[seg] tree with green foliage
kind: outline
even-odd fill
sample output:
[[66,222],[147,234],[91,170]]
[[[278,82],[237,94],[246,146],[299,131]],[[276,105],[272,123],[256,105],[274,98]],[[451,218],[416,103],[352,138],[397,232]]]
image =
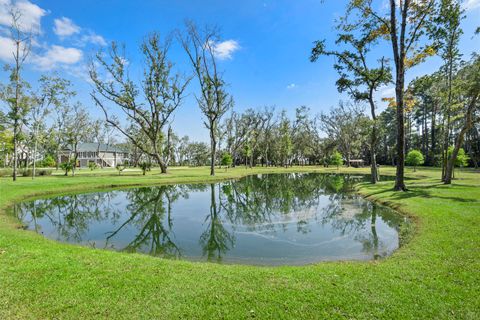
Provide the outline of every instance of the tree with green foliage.
[[233,161],[231,154],[227,152],[224,152],[222,156],[221,163],[221,165],[225,166],[226,168],[225,167],[226,170],[232,165]]
[[329,160],[329,164],[337,166],[337,171],[342,164],[343,166],[343,158],[340,152],[336,151],[334,151]]
[[7,116],[13,128],[13,172],[12,176],[14,181],[16,181],[17,175],[19,147],[22,125],[25,121],[30,105],[30,99],[27,92],[29,85],[26,81],[22,79],[21,75],[24,64],[31,51],[32,43],[32,32],[26,30],[25,23],[22,18],[22,14],[18,8],[11,6],[9,9],[7,4],[6,13],[7,19],[10,19],[10,36],[7,41],[11,43],[13,47],[10,53],[13,57],[13,65],[6,65],[6,70],[10,71],[9,84],[2,88],[0,96],[3,101],[8,105],[8,111]]
[[411,150],[407,155],[406,159],[406,163],[409,165],[414,167],[414,172],[416,172],[416,167],[423,164],[424,162],[424,158],[422,153],[418,150]]
[[378,57],[378,62],[371,62],[369,58],[371,50],[384,35],[380,30],[371,27],[371,19],[362,20],[351,23],[347,18],[340,19],[340,23],[336,26],[338,32],[335,44],[336,50],[330,50],[326,48],[325,40],[320,41],[316,41],[310,59],[313,63],[322,55],[335,57],[334,68],[338,71],[339,77],[336,83],[337,88],[340,93],[346,92],[357,102],[365,102],[369,103],[372,122],[371,121],[370,143],[371,182],[375,184],[378,180],[377,163],[376,156],[378,140],[378,134],[376,110],[376,106],[374,94],[379,88],[388,84],[391,82],[391,72],[387,63],[387,59],[383,56]]
[[292,153],[292,150],[291,127],[289,119],[287,117],[285,112],[282,112],[280,121],[279,126],[279,153],[281,160],[282,164],[287,168],[289,164],[289,159]]
[[146,172],[151,170],[151,162],[144,161],[140,163],[139,164],[140,169],[141,168],[143,176],[144,175],[146,175]]
[[[134,79],[130,77],[128,70],[128,59],[116,43],[112,43],[107,55],[100,51],[96,56],[96,61],[91,63],[89,73],[95,89],[91,95],[96,105],[100,107],[104,114],[107,123],[117,129],[138,148],[158,162],[162,173],[166,173],[168,164],[165,154],[169,154],[164,149],[169,144],[165,140],[165,134],[162,129],[171,122],[172,114],[182,104],[185,90],[191,78],[184,79],[180,74],[173,74],[173,63],[168,60],[168,53],[171,43],[169,39],[162,43],[159,34],[153,33],[147,37],[141,45],[141,52],[145,59],[142,82],[137,84]],[[139,129],[141,135],[133,135],[118,117],[117,113],[109,113],[108,108],[109,103],[117,107],[121,114]]]
[[371,34],[376,37],[380,36],[390,42],[394,67],[395,98],[396,120],[397,131],[396,136],[396,177],[394,191],[407,191],[404,181],[405,139],[405,111],[406,107],[405,94],[405,78],[406,70],[422,62],[428,57],[435,53],[434,47],[427,41],[423,41],[431,19],[434,13],[435,0],[406,1],[388,0],[388,10],[380,9],[376,2],[369,0],[350,0],[347,9],[347,16],[343,19],[358,19],[349,23],[354,27],[358,26],[358,30],[365,34]]
[[442,127],[444,132],[444,143],[442,157],[442,181],[444,181],[446,176],[447,159],[448,147],[451,140],[452,120],[454,109],[454,96],[455,92],[453,87],[454,75],[458,70],[461,63],[461,53],[458,46],[459,45],[460,37],[463,33],[461,26],[461,22],[464,18],[464,11],[461,7],[461,2],[457,0],[440,0],[439,4],[436,8],[435,16],[430,27],[430,33],[433,40],[439,56],[443,59],[443,64],[440,70],[443,76],[444,88],[441,95],[443,102],[443,112],[446,119],[446,124]]
[[60,164],[60,168],[65,171],[65,176],[68,176],[68,172],[69,172],[73,169],[76,164],[75,163],[71,158],[70,160],[63,162]]
[[475,55],[471,62],[463,67],[458,73],[454,82],[456,87],[462,92],[460,106],[460,118],[464,119],[463,124],[456,137],[451,157],[448,159],[445,173],[444,184],[451,184],[454,166],[464,140],[465,135],[472,127],[477,120],[477,114],[480,108],[479,98],[480,96],[480,55]]

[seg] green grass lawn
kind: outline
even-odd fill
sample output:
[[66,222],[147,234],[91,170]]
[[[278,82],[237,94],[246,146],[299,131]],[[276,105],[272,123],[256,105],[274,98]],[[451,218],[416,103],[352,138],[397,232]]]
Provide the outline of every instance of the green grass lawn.
[[[417,178],[408,182],[409,191],[402,193],[392,192],[393,182],[382,182],[376,185],[359,184],[359,192],[413,217],[416,223],[415,234],[409,243],[384,260],[365,262],[329,262],[297,267],[261,267],[166,260],[138,254],[120,253],[58,243],[31,232],[19,229],[19,222],[6,214],[7,207],[16,201],[43,195],[114,187],[181,182],[203,182],[242,176],[250,173],[300,171],[338,172],[334,169],[300,167],[289,169],[244,169],[219,170],[216,178],[209,177],[207,168],[190,169],[186,168],[171,169],[169,174],[161,175],[154,171],[142,176],[140,171],[124,171],[121,176],[111,170],[83,170],[75,177],[52,176],[33,179],[22,177],[15,183],[4,177],[0,181],[0,319],[21,318],[112,318],[116,319],[225,318],[231,319],[248,318],[292,318],[407,319],[436,318],[480,319],[480,173],[466,170],[459,172],[453,185],[446,186],[439,183],[439,170],[419,168],[415,174],[408,168],[408,176]],[[368,173],[368,168],[360,169],[340,169],[340,172]],[[394,174],[394,168],[381,168],[381,174]]]

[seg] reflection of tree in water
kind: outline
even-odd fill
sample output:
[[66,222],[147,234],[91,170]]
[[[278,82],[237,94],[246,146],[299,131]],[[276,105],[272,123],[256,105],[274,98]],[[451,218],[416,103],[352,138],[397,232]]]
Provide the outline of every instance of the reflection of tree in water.
[[[89,239],[84,239],[86,233],[88,233],[89,227],[92,223],[101,221],[107,219],[114,221],[119,218],[119,213],[112,209],[115,207],[110,203],[111,199],[115,197],[116,191],[106,193],[83,194],[63,196],[52,198],[21,203],[16,205],[15,210],[17,217],[23,221],[33,225],[35,231],[39,233],[43,233],[38,220],[44,218],[48,219],[50,225],[56,229],[59,236],[68,241],[74,241],[79,242]],[[31,221],[26,221],[28,216]]]
[[[112,203],[118,191],[102,193],[65,196],[19,204],[15,209],[19,218],[28,223],[40,232],[37,220],[45,217],[56,230],[59,236],[69,241],[84,241],[90,239],[83,239],[93,224],[108,221],[119,227],[106,234],[106,247],[118,242],[122,231],[132,226],[136,229],[135,236],[121,250],[132,252],[140,251],[163,257],[178,257],[183,253],[176,243],[173,228],[172,204],[180,198],[186,199],[191,192],[210,192],[210,208],[203,224],[204,229],[199,240],[203,255],[210,261],[221,261],[223,256],[235,245],[235,229],[240,228],[250,231],[272,234],[285,231],[291,223],[296,223],[296,232],[304,234],[311,232],[313,222],[327,225],[341,234],[352,236],[354,240],[362,243],[364,252],[376,257],[386,254],[387,246],[378,238],[377,227],[379,217],[391,227],[397,229],[402,219],[397,215],[374,205],[351,193],[352,187],[362,177],[352,177],[343,175],[307,173],[298,174],[258,175],[216,184],[172,185],[124,190],[128,204],[125,212],[118,212],[118,204]],[[124,221],[118,222],[124,213],[127,217]]]
[[[232,224],[244,225],[254,230],[260,226],[263,229],[273,230],[278,219],[278,215],[286,216],[294,212],[305,211],[317,206],[319,201],[319,197],[323,192],[321,175],[315,174],[285,174],[283,175],[277,175],[249,176],[240,180],[227,182],[222,185],[223,200],[221,204],[224,209],[229,220]],[[300,219],[298,228],[303,230],[306,221]],[[283,228],[287,227],[283,224]]]
[[172,204],[181,197],[187,198],[189,187],[177,185],[165,185],[163,186],[142,188],[131,190],[127,193],[129,218],[125,221],[115,230],[108,233],[107,244],[112,239],[127,225],[136,225],[139,231],[135,237],[123,250],[131,252],[143,251],[155,256],[172,257],[180,257],[181,251],[173,240],[174,236],[172,230],[173,226],[172,209]]
[[215,184],[210,184],[211,196],[210,211],[205,220],[206,228],[200,238],[200,244],[202,247],[203,256],[206,256],[208,261],[214,261],[221,262],[223,253],[224,255],[234,244],[235,240],[233,234],[228,231],[224,226],[222,220],[222,207],[220,204],[221,200],[220,195],[220,184],[218,184],[219,190],[218,204],[215,191]]

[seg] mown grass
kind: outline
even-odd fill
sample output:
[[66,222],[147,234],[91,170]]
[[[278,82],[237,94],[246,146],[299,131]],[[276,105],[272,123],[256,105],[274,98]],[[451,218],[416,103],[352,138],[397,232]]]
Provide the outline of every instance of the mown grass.
[[[166,176],[153,172],[143,177],[139,171],[125,172],[120,176],[114,171],[83,171],[75,177],[56,176],[20,179],[15,184],[4,177],[0,182],[0,319],[21,318],[112,318],[119,319],[154,318],[159,319],[182,318],[225,318],[229,319],[252,318],[298,318],[402,319],[437,318],[480,319],[480,174],[472,171],[461,171],[453,185],[447,186],[438,183],[439,171],[435,169],[419,169],[415,174],[409,170],[408,175],[417,179],[408,182],[410,191],[402,193],[391,192],[392,182],[382,182],[376,185],[362,184],[358,186],[360,192],[366,196],[387,204],[415,218],[416,234],[409,243],[384,260],[367,262],[330,262],[298,267],[258,267],[239,265],[224,265],[196,262],[165,260],[138,254],[120,253],[58,243],[31,232],[18,229],[19,222],[5,214],[6,208],[15,201],[48,194],[90,190],[100,188],[183,182],[200,182],[239,177],[249,173],[299,171],[338,172],[334,169],[306,167],[288,169],[240,168],[227,171],[219,170],[216,178],[209,177],[207,168],[191,169],[185,168],[173,169]],[[341,169],[340,172],[369,173],[366,169]],[[394,168],[382,168],[382,174],[394,174]]]

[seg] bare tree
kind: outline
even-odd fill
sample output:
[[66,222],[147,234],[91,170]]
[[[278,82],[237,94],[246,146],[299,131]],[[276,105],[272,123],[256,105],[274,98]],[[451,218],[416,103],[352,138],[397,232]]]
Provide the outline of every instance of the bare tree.
[[215,161],[218,136],[218,127],[222,117],[233,104],[233,99],[231,95],[226,92],[226,84],[222,77],[222,73],[217,69],[216,46],[220,39],[216,29],[207,27],[200,32],[194,23],[188,21],[186,25],[188,31],[183,35],[178,32],[178,36],[185,50],[194,69],[195,75],[199,82],[201,94],[196,97],[199,107],[207,119],[203,122],[210,134],[210,174],[215,176]]
[[[143,152],[156,160],[160,167],[162,173],[167,173],[168,160],[165,156],[164,148],[166,144],[163,129],[170,122],[172,114],[182,103],[184,96],[184,92],[191,78],[185,78],[178,74],[173,75],[173,63],[168,60],[168,51],[171,44],[170,37],[162,44],[159,34],[153,33],[147,37],[141,46],[141,51],[145,59],[143,78],[140,85],[135,83],[130,77],[128,71],[128,61],[116,43],[112,43],[107,55],[100,51],[96,56],[96,64],[92,62],[90,66],[90,77],[94,84],[94,90],[91,95],[95,102],[103,111],[107,122],[118,130]],[[129,121],[137,126],[145,139],[137,140],[138,135],[134,135],[122,124],[118,118],[110,114],[107,107],[108,102],[112,103],[118,107]]]

